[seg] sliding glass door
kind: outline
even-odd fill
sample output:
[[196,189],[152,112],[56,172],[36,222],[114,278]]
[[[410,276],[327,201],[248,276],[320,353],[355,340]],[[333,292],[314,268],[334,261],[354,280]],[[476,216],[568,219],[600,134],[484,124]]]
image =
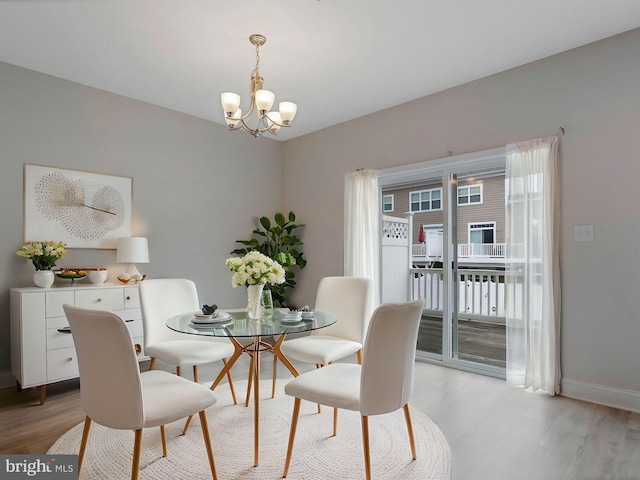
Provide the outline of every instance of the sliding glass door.
[[473,363],[475,368],[504,369],[506,365],[506,346],[504,306],[505,238],[505,168],[498,166],[486,168],[457,171],[449,175],[450,197],[451,267],[450,355],[449,360]]
[[504,230],[505,226],[504,173],[504,150],[498,150],[470,156],[453,158],[390,170],[381,172],[380,181],[385,219],[396,217],[407,218],[410,259],[408,298],[422,297],[425,303],[418,341],[418,355],[422,358],[489,375],[503,376],[505,363],[504,288]]

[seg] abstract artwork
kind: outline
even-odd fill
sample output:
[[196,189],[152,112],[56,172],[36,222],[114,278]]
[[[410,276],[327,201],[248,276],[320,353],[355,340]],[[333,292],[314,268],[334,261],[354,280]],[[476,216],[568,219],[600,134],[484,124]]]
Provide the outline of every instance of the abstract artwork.
[[115,249],[117,238],[131,236],[132,208],[132,178],[98,174],[88,172],[25,164],[25,241],[36,241],[53,240],[65,242],[69,248],[88,248]]

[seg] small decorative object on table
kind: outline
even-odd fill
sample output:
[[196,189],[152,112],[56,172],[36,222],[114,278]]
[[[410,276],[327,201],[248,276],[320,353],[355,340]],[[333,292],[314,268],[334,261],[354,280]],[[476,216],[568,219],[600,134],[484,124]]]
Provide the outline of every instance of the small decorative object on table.
[[213,315],[217,309],[217,305],[216,304],[208,305],[204,304],[202,307],[202,313],[205,315]]
[[242,285],[247,285],[248,302],[247,309],[249,318],[258,319],[262,316],[262,292],[266,284],[282,284],[285,280],[285,272],[283,267],[277,262],[257,251],[250,251],[242,257],[234,257],[227,259],[225,263],[233,273],[232,282],[233,288]]
[[62,242],[50,241],[42,242],[26,242],[15,254],[31,260],[36,270],[33,276],[33,283],[39,287],[46,288],[53,286],[55,278],[52,269],[58,260],[66,254],[66,244]]

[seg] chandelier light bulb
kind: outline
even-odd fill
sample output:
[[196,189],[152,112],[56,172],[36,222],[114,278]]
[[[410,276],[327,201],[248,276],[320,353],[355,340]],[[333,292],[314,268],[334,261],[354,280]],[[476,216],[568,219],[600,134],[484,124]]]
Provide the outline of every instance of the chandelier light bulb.
[[229,127],[233,128],[237,126],[240,121],[242,113],[242,109],[237,109],[235,113],[231,116],[226,116],[225,120],[229,126]]
[[277,112],[270,112],[266,114],[268,118],[272,123],[271,128],[268,130],[273,134],[274,134],[280,129],[283,122],[281,116],[281,114]]
[[271,109],[275,100],[275,94],[268,90],[261,89],[261,90],[256,91],[255,96],[256,107],[261,115],[263,115]]
[[279,102],[279,113],[285,125],[289,125],[294,118],[296,114],[297,110],[297,104],[290,102]]
[[223,108],[226,117],[232,117],[239,108],[241,97],[237,94],[229,92],[221,93],[221,101]]

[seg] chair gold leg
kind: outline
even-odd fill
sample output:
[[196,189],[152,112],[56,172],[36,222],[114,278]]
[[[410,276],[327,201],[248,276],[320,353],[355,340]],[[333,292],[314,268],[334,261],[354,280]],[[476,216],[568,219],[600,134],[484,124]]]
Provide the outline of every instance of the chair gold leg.
[[297,425],[299,414],[300,409],[301,399],[296,397],[294,402],[294,406],[291,425],[286,457],[285,465],[283,475],[283,479],[287,476],[290,464]]
[[86,416],[84,426],[82,438],[79,452],[78,457],[78,474],[79,476],[82,465],[84,455],[88,438],[90,428],[91,424],[91,420],[90,417]]
[[403,408],[406,422],[407,426],[408,433],[412,454],[413,461],[417,459],[416,449],[412,425],[408,404],[405,404]]
[[160,428],[162,447],[162,456],[165,457],[167,456],[167,446],[166,441],[165,426],[161,424]]
[[181,368],[180,366],[176,366],[176,374],[177,376],[181,376]]
[[149,370],[153,370],[155,366],[156,360],[156,358],[155,357],[151,357],[150,363],[149,366]]
[[203,436],[208,458],[213,480],[217,480],[217,476],[216,472],[213,452],[209,432],[208,423],[205,411],[204,410],[199,412],[200,419]]
[[135,430],[135,435],[132,465],[131,480],[137,480],[139,473],[140,455],[141,451],[142,429],[138,429],[140,430]]
[[337,431],[338,413],[338,408],[336,407],[334,407],[333,424],[333,436],[335,436],[337,435]]
[[190,415],[187,419],[185,423],[185,425],[181,434],[181,435],[185,436],[192,420],[193,416],[194,415]]
[[193,371],[194,381],[195,383],[199,383],[198,372],[198,366],[196,365],[193,366]]
[[368,417],[363,415],[361,418],[362,428],[363,451],[364,455],[365,473],[366,480],[371,480],[370,455],[369,440]]
[[362,349],[361,349],[356,352],[357,356],[357,360],[359,365],[362,365]]
[[[321,412],[321,404],[318,403],[317,406],[317,413],[320,414]],[[316,364],[316,369],[322,368],[324,366],[321,364]]]

